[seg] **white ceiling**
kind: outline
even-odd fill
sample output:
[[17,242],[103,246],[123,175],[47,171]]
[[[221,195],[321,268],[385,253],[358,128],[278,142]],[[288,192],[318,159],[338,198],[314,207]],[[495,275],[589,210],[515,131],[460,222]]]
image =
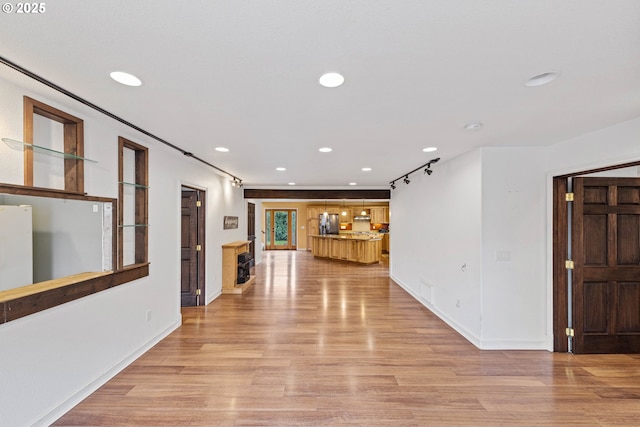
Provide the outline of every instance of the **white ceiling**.
[[[388,188],[388,182],[436,157],[442,157],[441,163],[479,146],[536,146],[552,144],[597,129],[640,116],[640,0],[438,0],[279,0],[123,1],[58,0],[46,2],[46,11],[38,15],[3,13],[0,19],[0,55],[142,128],[241,178],[247,188],[281,187],[295,181],[297,188]],[[110,71],[129,71],[143,80],[141,88],[122,87],[109,78]],[[339,88],[329,89],[319,86],[318,77],[328,71],[340,71],[347,81]],[[528,78],[547,71],[559,72],[561,77],[547,85],[534,88],[524,86]],[[483,122],[481,131],[467,132],[462,127],[469,122]],[[1,64],[0,78],[15,73]],[[216,145],[230,148],[229,154],[213,151]],[[437,153],[422,153],[426,146],[438,146]],[[317,151],[324,145],[334,149],[326,155]]]

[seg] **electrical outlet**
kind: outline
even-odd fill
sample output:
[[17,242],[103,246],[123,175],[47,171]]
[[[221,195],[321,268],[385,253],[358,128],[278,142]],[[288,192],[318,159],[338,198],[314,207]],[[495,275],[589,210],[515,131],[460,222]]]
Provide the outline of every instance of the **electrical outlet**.
[[458,299],[456,303],[456,307],[459,308],[461,307],[460,299]]
[[95,204],[93,206],[93,212],[96,213],[98,212],[98,206],[99,205]]

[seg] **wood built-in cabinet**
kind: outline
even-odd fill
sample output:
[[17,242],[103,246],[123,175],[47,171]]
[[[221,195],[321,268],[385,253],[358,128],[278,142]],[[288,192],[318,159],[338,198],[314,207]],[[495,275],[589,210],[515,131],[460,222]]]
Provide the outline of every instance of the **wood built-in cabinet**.
[[371,207],[370,209],[371,223],[377,224],[380,223],[389,223],[389,213],[388,215],[389,209],[386,207]]
[[382,252],[388,254],[390,251],[390,238],[389,234],[385,233],[383,233],[382,236]]
[[309,207],[307,210],[307,250],[311,250],[312,241],[310,235],[318,233],[319,227],[319,212],[318,208]]
[[222,294],[240,294],[242,293],[255,283],[255,276],[251,276],[245,283],[238,283],[238,255],[245,252],[249,252],[249,246],[251,242],[243,240],[229,243],[222,245],[222,256],[223,260],[222,277]]
[[320,236],[316,235],[312,237],[312,253],[314,257],[334,259],[348,261],[365,264],[379,263],[382,250],[382,239],[377,239],[343,238],[336,236]]

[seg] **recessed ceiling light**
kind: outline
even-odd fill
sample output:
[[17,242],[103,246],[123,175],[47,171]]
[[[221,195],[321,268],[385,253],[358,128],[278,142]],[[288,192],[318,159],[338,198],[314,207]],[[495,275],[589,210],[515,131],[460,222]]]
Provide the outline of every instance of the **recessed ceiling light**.
[[344,83],[344,78],[340,73],[331,72],[322,75],[319,79],[319,83],[323,86],[328,88],[332,88],[340,86]]
[[368,172],[372,170],[372,168],[368,167],[363,167],[361,170],[365,172]]
[[287,184],[291,186],[297,185],[293,182],[291,182],[289,183]]
[[332,148],[327,147],[323,147],[319,149],[320,152],[327,153],[332,151]]
[[484,125],[480,122],[475,122],[477,123],[470,123],[465,125],[464,128],[466,130],[471,131],[475,131],[480,130],[483,126]]
[[115,71],[110,73],[110,77],[114,80],[122,84],[129,86],[138,86],[142,85],[142,81],[137,77],[131,74],[124,72],[119,71]]
[[279,171],[286,171],[286,168],[282,167],[277,167],[276,170]]
[[355,182],[350,182],[349,184],[350,186],[354,186],[358,184]]
[[422,150],[424,152],[433,152],[438,150],[438,148],[436,147],[427,147]]
[[547,72],[531,77],[525,84],[526,86],[531,87],[540,86],[549,83],[557,78],[559,74],[555,72]]
[[215,147],[215,151],[222,152],[229,152],[229,149],[225,147]]

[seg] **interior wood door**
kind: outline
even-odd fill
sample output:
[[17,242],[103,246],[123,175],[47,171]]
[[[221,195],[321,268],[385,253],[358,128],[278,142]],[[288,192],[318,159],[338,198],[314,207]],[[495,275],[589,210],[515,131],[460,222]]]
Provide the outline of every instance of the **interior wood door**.
[[251,254],[251,267],[255,266],[255,242],[256,238],[255,229],[255,204],[249,202],[247,209],[247,240],[250,242],[249,247],[249,251]]
[[574,196],[572,222],[572,257],[574,262],[573,279],[573,322],[574,334],[573,347],[574,353],[640,353],[640,178],[574,178],[573,183]]
[[204,257],[204,209],[201,191],[183,188],[181,206],[181,306],[195,306],[204,304],[204,298],[200,298],[204,291]]

